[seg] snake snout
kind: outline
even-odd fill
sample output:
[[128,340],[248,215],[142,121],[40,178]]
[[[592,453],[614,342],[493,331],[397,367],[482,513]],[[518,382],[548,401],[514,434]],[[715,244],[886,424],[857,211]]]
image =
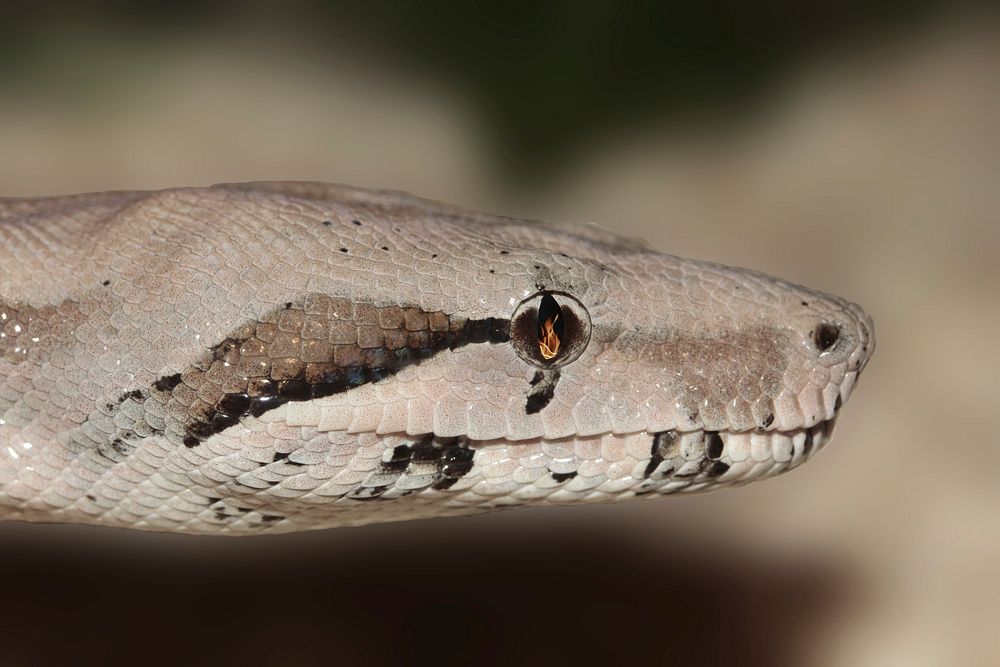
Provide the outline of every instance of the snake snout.
[[805,343],[823,366],[830,366],[845,363],[847,371],[861,372],[870,358],[875,348],[874,325],[871,317],[860,305],[829,295],[813,293],[809,301],[803,300],[802,305],[808,308],[801,321],[803,326],[800,330],[805,337]]
[[[838,330],[837,340],[829,353],[820,351],[819,360],[821,364],[842,368],[837,374],[844,379],[839,382],[834,410],[834,416],[853,391],[862,372],[870,360],[875,348],[874,324],[870,315],[857,304],[840,300],[838,309],[830,315]],[[826,334],[817,328],[816,337],[821,338]],[[829,342],[826,338],[821,342]]]
[[864,369],[873,354],[875,346],[874,325],[872,318],[865,310],[855,303],[843,301],[834,316],[840,337],[844,339],[839,347],[840,355],[846,358],[846,371],[858,374]]
[[857,368],[858,372],[864,369],[873,354],[876,344],[874,333],[874,322],[869,314],[856,304],[851,303],[849,306],[850,311],[854,318],[854,323],[857,331],[858,339],[858,348],[856,352],[857,360]]

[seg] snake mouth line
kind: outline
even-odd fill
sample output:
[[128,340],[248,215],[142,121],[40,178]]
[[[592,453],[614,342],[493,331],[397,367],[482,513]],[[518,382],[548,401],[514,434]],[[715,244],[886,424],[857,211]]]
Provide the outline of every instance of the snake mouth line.
[[654,434],[650,459],[644,471],[644,481],[634,494],[688,492],[749,483],[754,480],[783,473],[798,466],[826,445],[832,437],[837,416],[808,427],[784,431],[717,432],[701,431],[684,432],[668,431]]

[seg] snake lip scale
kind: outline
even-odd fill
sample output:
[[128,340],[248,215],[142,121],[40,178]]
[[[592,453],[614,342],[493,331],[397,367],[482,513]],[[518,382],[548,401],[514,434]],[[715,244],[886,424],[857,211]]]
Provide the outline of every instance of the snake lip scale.
[[252,535],[476,513],[505,508],[616,501],[740,485],[792,470],[825,446],[875,347],[872,319],[854,303],[757,272],[667,255],[592,225],[530,221],[485,214],[396,192],[319,183],[263,182],[145,192],[116,192],[0,201],[0,519],[75,523],[198,534]]

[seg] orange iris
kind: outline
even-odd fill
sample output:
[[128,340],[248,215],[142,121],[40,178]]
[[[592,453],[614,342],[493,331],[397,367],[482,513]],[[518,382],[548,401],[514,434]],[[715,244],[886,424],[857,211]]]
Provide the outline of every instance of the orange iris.
[[548,319],[540,329],[539,347],[541,354],[545,360],[550,360],[557,355],[561,342],[554,329],[554,325],[559,316],[558,314]]

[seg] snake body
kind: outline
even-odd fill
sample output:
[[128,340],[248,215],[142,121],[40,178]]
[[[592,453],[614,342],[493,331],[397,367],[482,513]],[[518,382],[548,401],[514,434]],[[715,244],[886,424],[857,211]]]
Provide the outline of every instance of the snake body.
[[794,468],[829,441],[835,419],[875,347],[871,319],[855,304],[756,272],[665,255],[592,226],[527,221],[482,214],[400,193],[313,183],[254,183],[148,192],[114,192],[49,198],[0,200],[0,518],[212,534],[260,534],[478,512],[511,507],[611,501],[738,485]]

